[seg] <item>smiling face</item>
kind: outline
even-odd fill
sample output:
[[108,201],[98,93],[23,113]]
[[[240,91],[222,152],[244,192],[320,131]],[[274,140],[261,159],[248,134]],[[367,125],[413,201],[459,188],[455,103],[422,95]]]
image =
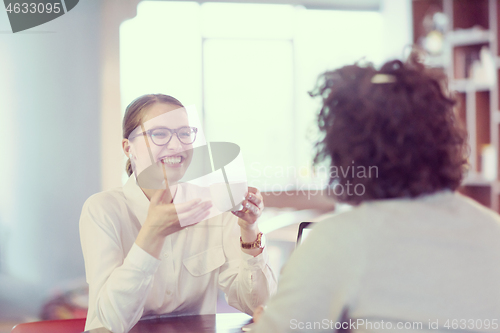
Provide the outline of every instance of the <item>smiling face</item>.
[[183,133],[173,134],[168,143],[164,144],[167,141],[170,134],[167,129],[174,131],[189,126],[188,117],[185,109],[176,105],[161,103],[154,103],[143,110],[142,125],[133,130],[128,139],[128,149],[124,146],[125,151],[132,155],[131,161],[135,174],[139,181],[142,179],[148,179],[147,183],[143,181],[141,187],[145,186],[148,188],[165,188],[165,176],[169,185],[173,185],[179,181],[185,173],[192,159],[192,144],[187,144],[183,143],[179,140],[178,135],[183,139]]

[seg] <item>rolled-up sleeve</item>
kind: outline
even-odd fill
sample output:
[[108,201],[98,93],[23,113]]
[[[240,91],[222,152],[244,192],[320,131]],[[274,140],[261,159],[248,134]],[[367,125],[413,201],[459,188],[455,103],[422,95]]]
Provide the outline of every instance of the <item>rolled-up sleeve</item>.
[[[105,197],[100,197],[96,195],[89,198],[83,207],[80,219],[80,237],[85,262],[86,278],[89,288],[89,307],[85,330],[101,327],[105,327],[115,333],[126,332],[136,324],[142,315],[147,294],[151,290],[153,277],[161,261],[146,252],[134,243],[128,252],[120,240],[119,214],[113,215],[113,210],[109,207],[114,203]],[[108,208],[103,210],[103,205]]]
[[241,250],[239,241],[240,235],[240,228],[237,222],[237,218],[231,214],[227,213],[224,218],[223,237],[223,246],[226,258],[226,262],[221,268],[219,276],[219,286],[225,293],[228,304],[239,310],[251,315],[257,306],[265,304],[270,296],[275,293],[277,285],[275,276],[269,265],[268,251],[265,247],[262,253],[255,257],[247,254]]

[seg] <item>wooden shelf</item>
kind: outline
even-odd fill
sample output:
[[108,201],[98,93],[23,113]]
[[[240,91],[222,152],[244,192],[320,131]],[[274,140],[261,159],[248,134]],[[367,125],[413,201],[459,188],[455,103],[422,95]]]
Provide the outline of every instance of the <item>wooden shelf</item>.
[[490,30],[472,29],[462,29],[464,30],[450,31],[446,36],[446,40],[453,46],[461,46],[481,44],[493,42],[495,38],[495,34]]
[[[470,164],[469,173],[460,186],[459,191],[486,206],[500,212],[500,179],[484,178],[483,174],[489,172],[493,176],[494,161],[499,167],[500,151],[500,39],[499,35],[500,29],[500,0],[413,0],[413,22],[415,42],[420,43],[433,27],[428,21],[429,15],[438,10],[448,17],[449,25],[444,34],[443,59],[439,59],[449,76],[449,88],[454,91],[457,100],[456,113],[459,119],[467,130],[470,150],[468,158]],[[485,46],[492,52],[496,68],[495,73],[496,79],[491,83],[481,83],[471,79],[473,68],[481,63],[481,50]],[[493,147],[495,155],[491,156],[491,148],[485,151],[485,147]],[[423,21],[427,17],[426,25]],[[485,167],[482,163],[489,163]]]
[[475,62],[480,60],[480,52],[483,47],[490,47],[491,44],[487,43],[473,43],[475,44],[460,45],[456,45],[451,48],[451,52],[453,59],[453,76],[451,79],[457,80],[468,79],[471,74],[472,67]]
[[450,89],[453,90],[460,92],[472,92],[489,91],[493,89],[495,85],[487,84],[480,84],[476,83],[469,79],[457,79],[450,82]]
[[452,30],[468,29],[479,26],[485,29],[490,29],[489,18],[489,0],[451,0],[451,12],[447,13],[452,19]]

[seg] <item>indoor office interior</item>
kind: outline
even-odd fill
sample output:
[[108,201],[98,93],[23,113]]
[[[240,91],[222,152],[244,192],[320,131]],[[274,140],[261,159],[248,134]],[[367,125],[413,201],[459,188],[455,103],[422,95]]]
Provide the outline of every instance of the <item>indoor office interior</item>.
[[[228,141],[239,145],[244,161],[248,185],[258,188],[263,193],[265,209],[258,222],[260,230],[266,234],[271,266],[277,275],[295,248],[300,222],[318,221],[351,207],[336,203],[328,189],[328,175],[312,167],[314,144],[319,135],[316,122],[320,101],[308,96],[321,72],[356,62],[378,66],[391,59],[404,59],[413,43],[425,50],[427,64],[443,69],[450,77],[449,84],[459,101],[456,111],[467,128],[470,148],[469,169],[460,191],[495,211],[499,212],[498,151],[500,141],[498,15],[500,0],[338,0],[209,1],[84,0],[64,16],[25,32],[16,34],[0,33],[0,135],[2,143],[0,173],[0,333],[8,333],[15,324],[37,320],[82,318],[86,315],[88,292],[79,233],[79,219],[83,204],[92,194],[123,185],[128,177],[125,171],[121,123],[126,106],[137,97],[149,93],[166,93],[195,109],[206,142]],[[217,312],[238,312],[226,303],[221,292],[217,306]],[[10,30],[7,13],[0,11],[0,31]]]

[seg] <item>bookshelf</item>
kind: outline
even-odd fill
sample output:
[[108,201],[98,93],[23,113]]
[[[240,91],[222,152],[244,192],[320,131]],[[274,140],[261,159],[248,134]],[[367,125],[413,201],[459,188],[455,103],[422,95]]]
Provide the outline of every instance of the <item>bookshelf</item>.
[[428,65],[442,68],[448,73],[450,88],[455,92],[458,103],[456,110],[458,116],[465,125],[469,136],[470,155],[469,160],[470,166],[468,174],[459,190],[484,205],[500,213],[499,149],[500,143],[500,91],[499,87],[500,65],[500,56],[499,49],[500,37],[498,21],[500,17],[500,0],[412,0],[412,10],[414,43],[423,47],[430,52]]

